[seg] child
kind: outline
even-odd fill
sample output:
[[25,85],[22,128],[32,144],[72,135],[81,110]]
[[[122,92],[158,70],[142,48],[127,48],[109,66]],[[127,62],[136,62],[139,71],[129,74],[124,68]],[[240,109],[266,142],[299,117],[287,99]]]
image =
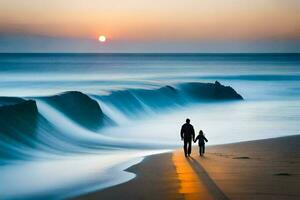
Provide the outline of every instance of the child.
[[199,140],[198,142],[199,148],[199,152],[200,156],[203,156],[205,152],[205,142],[209,142],[208,141],[204,135],[202,129],[201,131],[200,129],[199,134],[195,139],[194,141],[195,143],[198,139]]

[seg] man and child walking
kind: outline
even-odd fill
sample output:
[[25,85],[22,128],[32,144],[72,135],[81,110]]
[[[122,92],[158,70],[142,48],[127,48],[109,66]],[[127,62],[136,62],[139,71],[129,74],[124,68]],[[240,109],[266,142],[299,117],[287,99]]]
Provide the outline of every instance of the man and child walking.
[[208,141],[204,135],[202,130],[199,131],[199,133],[195,139],[195,132],[193,127],[190,123],[190,119],[186,119],[186,123],[182,125],[180,134],[181,136],[181,138],[184,142],[184,151],[185,157],[186,157],[190,156],[192,148],[192,139],[194,143],[198,141],[199,151],[200,156],[203,156],[205,152],[205,142],[209,142]]

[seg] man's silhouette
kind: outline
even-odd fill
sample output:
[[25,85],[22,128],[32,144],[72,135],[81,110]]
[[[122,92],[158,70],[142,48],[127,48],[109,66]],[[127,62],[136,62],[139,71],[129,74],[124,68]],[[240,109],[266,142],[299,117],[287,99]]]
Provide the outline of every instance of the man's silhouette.
[[185,157],[190,156],[192,148],[192,140],[194,140],[195,136],[195,132],[193,127],[190,123],[190,119],[186,119],[186,122],[183,126],[182,124],[181,133],[181,139],[184,140],[184,151]]

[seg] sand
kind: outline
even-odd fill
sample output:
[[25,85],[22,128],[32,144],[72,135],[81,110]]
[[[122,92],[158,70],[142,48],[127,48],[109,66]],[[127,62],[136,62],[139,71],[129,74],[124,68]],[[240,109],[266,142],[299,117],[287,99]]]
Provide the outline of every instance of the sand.
[[204,158],[198,155],[198,147],[194,146],[192,157],[187,159],[184,156],[181,149],[168,153],[146,157],[143,162],[131,167],[127,170],[136,174],[138,176],[131,181],[75,198],[78,199],[205,199],[203,200],[215,199],[300,199],[300,135],[279,138],[246,142],[208,147]]
[[294,136],[271,139],[248,142],[226,145],[215,146],[209,148],[205,158],[200,160],[201,165],[205,168],[209,175],[222,190],[230,199],[282,199],[300,199],[300,135]]

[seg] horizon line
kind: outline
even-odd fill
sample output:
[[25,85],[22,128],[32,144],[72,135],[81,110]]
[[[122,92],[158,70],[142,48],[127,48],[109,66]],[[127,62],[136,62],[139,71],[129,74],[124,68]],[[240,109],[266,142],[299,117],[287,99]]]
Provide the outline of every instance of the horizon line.
[[151,55],[158,54],[200,54],[300,54],[300,52],[0,52],[0,54],[153,54]]

